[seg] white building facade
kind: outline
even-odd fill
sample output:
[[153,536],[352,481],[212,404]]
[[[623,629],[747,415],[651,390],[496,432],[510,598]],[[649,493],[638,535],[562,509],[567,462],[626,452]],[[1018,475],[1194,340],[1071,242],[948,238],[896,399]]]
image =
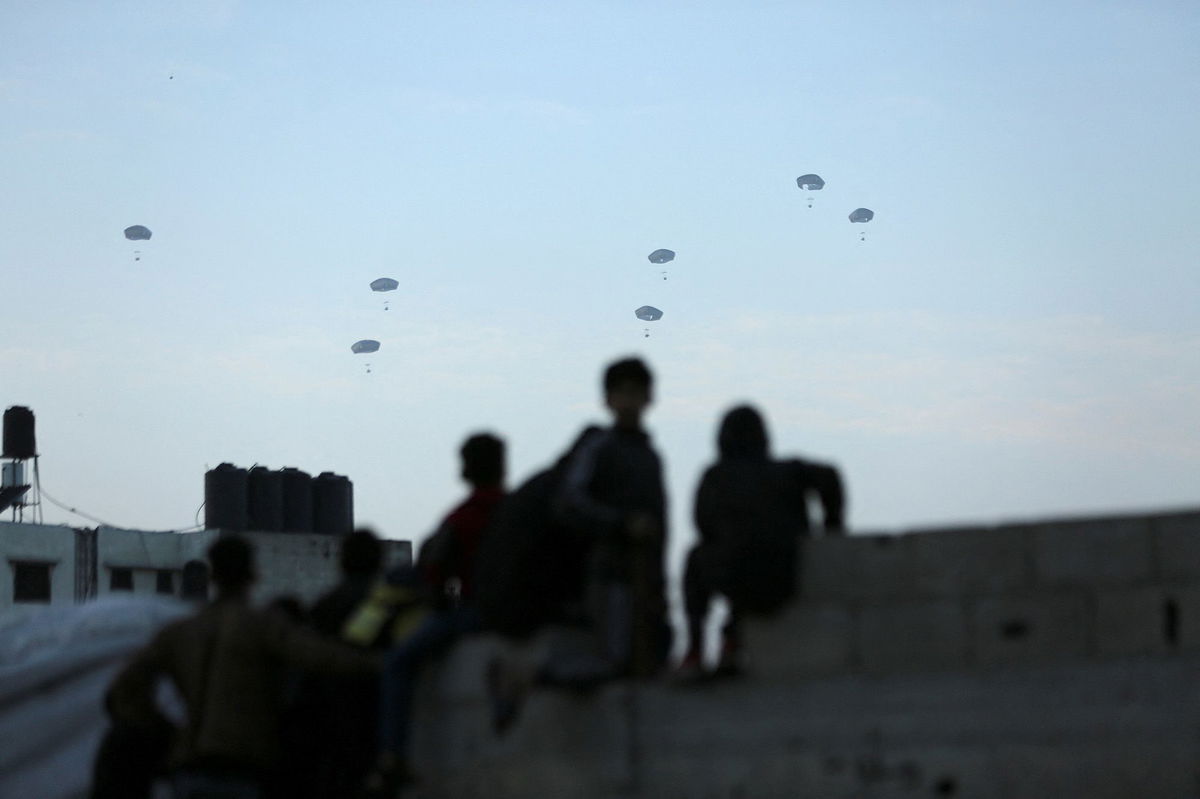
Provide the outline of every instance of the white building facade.
[[[0,521],[0,613],[25,605],[68,605],[111,594],[180,595],[183,569],[190,560],[204,561],[207,548],[222,534],[218,529],[184,533],[131,530],[107,527],[85,528]],[[340,537],[321,534],[269,532],[243,532],[243,536],[256,546],[259,579],[252,599],[260,603],[287,594],[308,605],[339,580]],[[412,562],[411,541],[384,540],[386,566],[394,566]]]

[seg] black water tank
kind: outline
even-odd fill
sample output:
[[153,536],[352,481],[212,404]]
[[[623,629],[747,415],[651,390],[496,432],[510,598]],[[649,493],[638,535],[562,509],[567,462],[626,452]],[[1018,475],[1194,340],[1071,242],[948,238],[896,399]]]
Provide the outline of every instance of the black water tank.
[[280,531],[284,529],[283,493],[283,479],[281,473],[262,466],[256,466],[249,470],[247,478],[247,528],[254,531]]
[[282,482],[283,516],[283,531],[309,533],[313,528],[312,503],[312,478],[307,472],[293,468],[284,468],[279,471]]
[[36,456],[34,417],[32,410],[27,407],[19,406],[11,406],[5,412],[3,418],[3,445],[1,458],[28,459]]
[[247,471],[228,463],[223,463],[205,474],[205,528],[210,529],[241,531],[246,529],[247,515]]
[[313,518],[314,532],[335,535],[347,535],[353,530],[353,494],[352,483],[347,477],[328,472],[323,472],[313,480]]

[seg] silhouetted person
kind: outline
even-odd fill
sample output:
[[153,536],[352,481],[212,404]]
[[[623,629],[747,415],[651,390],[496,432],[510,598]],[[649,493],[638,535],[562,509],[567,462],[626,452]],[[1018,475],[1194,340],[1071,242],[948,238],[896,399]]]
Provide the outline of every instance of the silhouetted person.
[[[93,767],[89,799],[150,799],[154,781],[166,776],[168,758],[174,732],[173,727],[164,723],[131,723],[112,717],[110,723],[98,747]],[[180,596],[184,601],[201,604],[208,601],[209,567],[202,560],[191,560],[183,565]]]
[[[288,711],[290,721],[284,732],[285,764],[276,771],[278,796],[294,799],[354,796],[361,785],[377,751],[378,697],[378,678],[372,675],[344,676],[308,674],[302,679],[296,702]],[[379,579],[384,559],[383,544],[373,531],[360,527],[342,539],[339,554],[340,582],[317,600],[308,616],[309,623],[324,636],[348,642],[344,629],[346,622],[365,601]]]
[[117,676],[108,693],[108,706],[115,717],[128,723],[163,726],[170,723],[155,703],[155,684],[162,675],[172,680],[187,709],[187,725],[176,733],[172,749],[176,796],[180,799],[200,799],[213,796],[254,799],[260,795],[260,779],[279,757],[280,706],[288,667],[331,673],[371,673],[378,669],[378,658],[327,641],[274,612],[254,610],[247,597],[256,576],[253,547],[242,537],[230,536],[219,538],[207,551],[218,596],[191,617],[166,626]]
[[695,499],[695,522],[701,539],[689,554],[683,580],[690,645],[675,674],[685,681],[703,676],[704,624],[712,600],[718,593],[728,598],[730,610],[716,669],[718,674],[734,674],[740,669],[740,619],[744,613],[767,613],[775,611],[794,595],[800,537],[810,534],[807,501],[814,494],[823,507],[825,534],[843,534],[844,491],[835,467],[799,459],[771,460],[767,432],[762,416],[751,406],[739,406],[726,413],[718,433],[719,460],[704,472]]
[[409,759],[409,735],[413,690],[421,666],[430,658],[447,650],[459,637],[478,631],[482,623],[475,603],[474,578],[480,544],[493,515],[504,496],[505,448],[504,441],[488,433],[470,436],[461,447],[462,477],[472,488],[468,497],[448,514],[422,548],[417,565],[417,579],[423,582],[431,606],[428,613],[407,636],[396,642],[387,655],[382,677],[379,736],[380,753],[376,768],[368,783],[371,795],[390,796],[397,786],[414,781],[417,777]]
[[320,597],[311,610],[310,621],[319,632],[330,637],[340,636],[342,626],[352,613],[362,604],[380,576],[383,566],[384,552],[382,542],[371,529],[360,528],[346,536],[341,542],[339,561],[342,578],[338,585]]
[[546,686],[587,689],[611,679],[629,676],[646,677],[655,674],[666,661],[671,641],[665,592],[666,503],[661,461],[641,421],[653,398],[653,380],[649,368],[639,359],[623,359],[608,366],[603,377],[604,402],[612,416],[613,426],[586,434],[573,451],[554,502],[556,517],[577,537],[591,543],[585,551],[583,595],[595,641],[590,651],[556,650],[530,673],[518,663],[497,658],[488,671],[495,727],[501,732],[514,720],[531,681]]
[[197,601],[204,602],[208,600],[209,582],[210,578],[208,565],[200,560],[189,560],[182,569],[181,590],[181,598],[186,601]]

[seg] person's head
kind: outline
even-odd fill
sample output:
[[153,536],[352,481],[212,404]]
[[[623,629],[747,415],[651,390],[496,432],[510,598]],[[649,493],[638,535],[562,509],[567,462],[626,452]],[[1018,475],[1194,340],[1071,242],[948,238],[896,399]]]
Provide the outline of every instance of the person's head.
[[207,554],[211,570],[211,580],[215,583],[220,594],[234,594],[246,592],[257,577],[253,545],[243,537],[235,535],[221,537],[209,547]]
[[640,358],[627,358],[615,362],[608,366],[604,373],[603,388],[606,405],[613,414],[617,425],[623,427],[637,427],[646,408],[651,404],[653,397],[653,380],[650,370]]
[[377,535],[372,530],[365,528],[358,528],[348,535],[342,540],[339,561],[341,572],[348,577],[372,577],[381,571],[383,560],[383,546]]
[[733,458],[765,458],[768,454],[769,442],[765,423],[760,413],[754,408],[748,405],[743,405],[734,408],[726,413],[719,428],[718,439],[718,450],[722,459]]
[[505,475],[505,445],[502,439],[487,432],[470,436],[462,445],[460,451],[462,463],[462,477],[475,488],[502,485]]
[[182,569],[181,596],[184,600],[204,600],[208,598],[209,576],[209,566],[203,561],[194,559],[187,562]]

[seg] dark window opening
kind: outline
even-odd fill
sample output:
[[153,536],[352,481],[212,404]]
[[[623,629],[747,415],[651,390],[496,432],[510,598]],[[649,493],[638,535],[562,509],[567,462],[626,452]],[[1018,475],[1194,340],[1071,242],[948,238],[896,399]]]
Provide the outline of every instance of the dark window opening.
[[133,591],[133,574],[132,569],[126,568],[111,568],[110,590],[115,591]]
[[156,577],[156,592],[160,594],[174,594],[174,573],[169,570],[158,570]]
[[47,563],[25,562],[12,562],[14,577],[13,602],[40,602],[49,603],[51,599],[51,589],[50,574],[51,564]]

